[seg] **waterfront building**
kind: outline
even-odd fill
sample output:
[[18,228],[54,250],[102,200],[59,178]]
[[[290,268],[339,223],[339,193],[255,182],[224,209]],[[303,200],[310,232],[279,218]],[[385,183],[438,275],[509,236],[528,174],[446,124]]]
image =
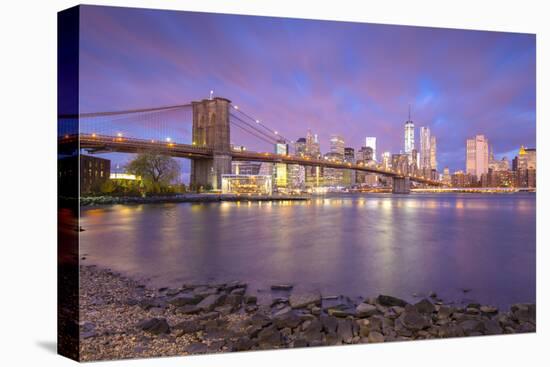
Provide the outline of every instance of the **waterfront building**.
[[477,135],[474,137],[466,140],[466,173],[477,177],[478,181],[481,177],[481,175],[488,172],[489,158],[489,143],[487,138],[483,135]]
[[451,176],[451,185],[458,188],[465,187],[473,187],[478,186],[478,181],[476,176],[468,173],[466,173],[463,171],[455,171]]
[[236,161],[232,161],[232,174],[240,175],[244,174],[245,175],[258,175],[260,172],[261,163],[259,162],[252,162]]
[[515,170],[517,179],[517,183],[519,187],[527,187],[532,188],[536,187],[536,149],[532,148],[526,148],[522,145],[519,150],[518,155],[515,159]]
[[417,174],[418,168],[418,161],[419,157],[418,153],[416,149],[413,149],[411,156],[410,167],[409,173],[414,175]]
[[491,169],[494,171],[506,171],[510,170],[510,163],[507,157],[504,157],[500,160],[494,160],[494,157],[489,163],[489,169]]
[[433,169],[437,171],[437,150],[436,137],[432,134],[430,138],[430,167]]
[[222,194],[243,194],[266,195],[272,195],[272,176],[268,175],[244,175],[222,174]]
[[517,177],[514,171],[508,170],[495,170],[490,167],[487,174],[482,174],[481,181],[481,187],[518,187]]
[[287,185],[288,189],[297,191],[296,190],[300,191],[305,189],[305,167],[300,165],[293,164],[289,164],[287,167],[287,172],[288,180]]
[[81,154],[78,156],[72,156],[58,160],[58,165],[59,183],[60,187],[71,187],[73,180],[78,179],[78,172],[73,171],[73,167],[77,166],[76,161],[79,160],[80,175],[80,194],[97,193],[101,191],[101,185],[109,179],[111,170],[111,164],[110,160],[88,155]]
[[[343,175],[343,182],[344,186],[349,187],[355,185],[356,181],[356,171],[354,170],[344,170]],[[355,164],[355,153],[354,148],[348,147],[347,146],[344,150],[344,162],[348,163]]]
[[273,163],[267,162],[261,162],[259,171],[259,175],[267,175],[272,177],[274,173],[273,167]]
[[[325,167],[323,170],[323,174],[324,186],[331,187],[339,187],[343,186],[343,176],[344,170],[337,168],[333,168]],[[330,152],[324,154],[324,159],[333,162],[343,162],[343,155],[336,152]]]
[[[284,163],[275,163],[273,170],[273,184],[274,188],[278,191],[284,191],[287,186],[287,165]],[[280,141],[275,144],[275,154],[282,155],[288,155],[288,145],[284,141]]]
[[443,183],[448,185],[451,184],[451,177],[450,172],[448,167],[446,167],[443,169],[443,173],[441,179],[441,180]]
[[[305,166],[305,174],[306,188],[313,189],[322,186],[323,180],[323,172],[321,167],[315,166]],[[305,142],[305,147],[304,156],[315,159],[320,159],[321,155],[320,150],[320,146],[317,134],[312,134],[310,130],[308,130],[306,135]]]
[[365,146],[368,147],[372,148],[372,160],[377,161],[376,154],[376,137],[366,137],[365,140]]
[[412,120],[411,121],[410,110],[410,105],[409,107],[409,114],[408,119],[405,123],[404,130],[404,152],[409,156],[409,160],[413,159],[412,158],[412,151],[415,147],[415,143],[414,124]]

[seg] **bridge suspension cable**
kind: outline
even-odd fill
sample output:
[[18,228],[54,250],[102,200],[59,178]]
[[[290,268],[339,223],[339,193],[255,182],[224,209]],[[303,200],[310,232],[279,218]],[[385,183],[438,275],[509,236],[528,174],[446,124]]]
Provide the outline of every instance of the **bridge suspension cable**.
[[138,113],[149,112],[153,112],[174,109],[178,109],[182,108],[191,107],[191,103],[187,104],[166,106],[138,109],[121,110],[117,111],[95,112],[73,114],[59,115],[58,117],[61,119],[83,118],[92,117],[109,116],[120,115],[124,115]]
[[263,123],[262,123],[260,119],[257,119],[245,112],[236,105],[232,104],[233,110],[240,114],[245,118],[251,121],[253,125],[259,126],[268,132],[274,135],[275,136],[277,141],[282,141],[287,142],[290,141],[283,136],[276,130],[274,130],[270,128]]
[[238,127],[256,137],[268,143],[273,145],[273,144],[277,143],[277,139],[274,137],[269,135],[255,126],[242,119],[234,114],[230,113],[230,123]]

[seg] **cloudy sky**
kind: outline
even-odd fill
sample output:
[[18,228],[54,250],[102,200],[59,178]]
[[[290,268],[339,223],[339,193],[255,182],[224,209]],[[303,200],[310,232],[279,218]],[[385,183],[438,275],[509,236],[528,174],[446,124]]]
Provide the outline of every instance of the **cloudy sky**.
[[[291,139],[304,136],[308,128],[319,135],[323,152],[327,150],[329,135],[337,133],[344,137],[347,146],[357,148],[363,145],[365,136],[377,136],[377,151],[398,152],[403,149],[403,127],[409,103],[412,107],[412,118],[418,131],[420,126],[428,126],[437,137],[439,167],[449,166],[451,170],[464,169],[465,139],[476,134],[486,134],[497,157],[505,155],[512,159],[521,144],[535,148],[535,35],[474,31],[263,17],[84,6],[81,15],[81,112],[120,110],[176,104],[207,98],[211,89]],[[232,131],[232,141],[259,150],[273,149],[251,137]]]

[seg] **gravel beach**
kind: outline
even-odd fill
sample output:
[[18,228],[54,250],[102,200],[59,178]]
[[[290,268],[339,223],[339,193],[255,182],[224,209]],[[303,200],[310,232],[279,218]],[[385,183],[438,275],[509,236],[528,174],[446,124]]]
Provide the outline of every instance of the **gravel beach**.
[[536,332],[536,306],[532,304],[514,304],[507,312],[491,306],[474,303],[462,306],[447,304],[434,294],[413,304],[389,295],[381,295],[353,300],[345,296],[328,297],[314,292],[294,293],[292,285],[273,285],[271,302],[258,304],[257,297],[248,294],[246,284],[238,281],[224,284],[182,284],[180,288],[168,288],[150,289],[134,280],[108,270],[92,266],[80,266],[80,356],[82,361],[168,356],[298,347],[382,342],[472,336]]

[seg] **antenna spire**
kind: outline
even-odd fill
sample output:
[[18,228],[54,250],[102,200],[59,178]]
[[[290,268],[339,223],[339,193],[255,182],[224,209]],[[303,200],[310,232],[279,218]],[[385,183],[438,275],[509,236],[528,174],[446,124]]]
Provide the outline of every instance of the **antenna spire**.
[[409,102],[408,109],[408,121],[411,121],[411,106]]

